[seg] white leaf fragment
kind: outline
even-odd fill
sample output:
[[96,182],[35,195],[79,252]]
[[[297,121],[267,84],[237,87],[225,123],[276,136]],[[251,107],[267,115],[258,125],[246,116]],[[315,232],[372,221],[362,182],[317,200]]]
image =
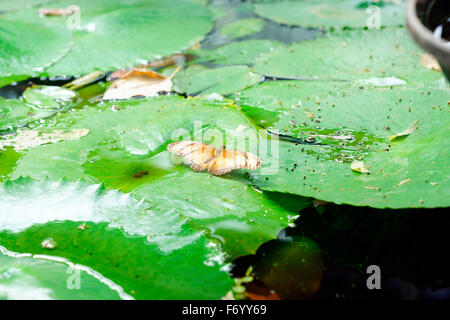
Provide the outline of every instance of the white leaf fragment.
[[370,85],[380,87],[388,86],[392,86],[405,85],[406,81],[394,77],[390,77],[380,78],[375,77],[371,78],[357,81],[359,82],[358,83],[365,85]]
[[356,171],[354,172],[366,173],[370,173],[369,168],[365,166],[363,161],[353,161],[350,166],[351,170]]
[[4,138],[0,140],[0,148],[7,146],[13,146],[16,151],[27,149],[49,143],[55,143],[60,141],[73,140],[83,137],[89,133],[89,129],[83,129],[73,129],[67,130],[59,129],[45,132],[38,130],[26,130],[22,131],[15,136],[11,135],[4,136]]
[[391,141],[399,137],[408,135],[412,133],[417,129],[418,125],[418,120],[415,120],[406,130],[402,131],[401,132],[389,137],[389,141],[390,139]]

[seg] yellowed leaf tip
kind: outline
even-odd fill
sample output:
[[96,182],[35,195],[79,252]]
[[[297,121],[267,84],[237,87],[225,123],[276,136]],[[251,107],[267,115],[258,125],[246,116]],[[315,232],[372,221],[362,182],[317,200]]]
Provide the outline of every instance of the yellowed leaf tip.
[[418,120],[415,120],[407,129],[394,135],[390,137],[389,136],[390,141],[391,141],[399,137],[409,135],[415,131],[417,129],[418,125]]
[[350,167],[353,171],[361,173],[370,173],[370,172],[367,166],[365,166],[363,161],[356,161],[352,162]]

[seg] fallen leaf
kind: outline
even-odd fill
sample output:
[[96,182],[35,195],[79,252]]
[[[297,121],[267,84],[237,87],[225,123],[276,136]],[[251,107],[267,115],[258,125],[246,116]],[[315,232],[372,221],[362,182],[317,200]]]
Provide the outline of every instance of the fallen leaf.
[[114,77],[119,78],[112,83],[112,84],[105,92],[101,100],[116,99],[126,99],[138,96],[144,96],[153,97],[158,95],[158,93],[163,91],[167,92],[171,91],[172,85],[173,85],[171,80],[180,69],[182,67],[178,67],[168,78],[156,72],[145,69],[136,68],[126,71],[120,71],[113,73],[110,77]]
[[75,6],[70,6],[66,8],[51,8],[53,9],[47,8],[40,8],[37,13],[41,16],[64,16],[71,15],[79,11],[79,7]]
[[370,173],[369,169],[365,166],[363,161],[353,161],[350,166],[351,170],[356,171],[354,172],[366,173]]
[[89,84],[90,84],[99,78],[103,76],[104,73],[100,71],[95,71],[91,73],[74,80],[62,86],[62,87],[67,88],[72,90],[76,90]]
[[391,141],[399,137],[408,135],[412,133],[417,129],[418,125],[418,120],[416,120],[405,130],[390,137],[389,138]]
[[440,71],[442,71],[441,67],[436,59],[433,55],[426,53],[425,53],[421,56],[420,60],[421,64],[427,68],[431,70]]
[[53,143],[61,141],[70,140],[74,140],[83,137],[89,133],[89,129],[79,129],[63,130],[59,129],[57,130],[53,130],[49,132],[44,132],[37,130],[30,130],[22,131],[17,135],[8,139],[11,135],[3,136],[7,139],[0,139],[0,149],[4,146],[13,146],[16,151],[27,149],[41,145],[49,143]]

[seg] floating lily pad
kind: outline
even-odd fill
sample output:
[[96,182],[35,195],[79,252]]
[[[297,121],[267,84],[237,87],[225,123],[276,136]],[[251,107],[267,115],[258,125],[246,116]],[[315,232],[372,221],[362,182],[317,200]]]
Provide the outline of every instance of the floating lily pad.
[[[254,252],[263,241],[274,238],[281,229],[289,225],[293,216],[307,204],[300,201],[294,211],[280,206],[257,191],[251,188],[241,170],[231,174],[229,179],[212,177],[207,173],[198,173],[171,158],[165,148],[168,143],[183,137],[190,139],[202,139],[205,143],[224,144],[230,149],[238,149],[256,152],[259,135],[251,123],[239,111],[223,102],[211,102],[200,99],[186,99],[174,96],[102,104],[95,108],[62,114],[48,122],[48,129],[66,125],[66,129],[89,128],[89,134],[78,140],[58,142],[29,149],[20,159],[18,165],[9,175],[13,179],[24,175],[39,179],[47,177],[54,179],[66,178],[73,181],[83,178],[94,183],[104,183],[107,187],[131,192],[155,205],[158,209],[169,213],[168,220],[180,216],[206,229],[215,237],[222,239],[225,252],[233,257]],[[222,200],[212,200],[213,195],[222,194]],[[180,203],[180,207],[172,206],[174,202]],[[217,208],[212,210],[214,203]]]
[[210,61],[216,64],[228,64],[245,65],[252,64],[256,57],[263,53],[268,53],[285,45],[277,41],[261,39],[255,39],[253,40],[247,40],[229,43],[221,46],[213,50],[205,50],[193,51],[193,54],[198,55],[200,60],[205,60]]
[[[40,73],[54,76],[87,74],[96,70],[107,71],[121,69],[164,56],[179,52],[198,42],[210,30],[212,23],[208,8],[190,2],[174,0],[137,1],[131,2],[120,0],[101,2],[84,0],[68,1],[56,1],[51,3],[51,8],[66,8],[75,4],[81,9],[72,15],[62,17],[54,16],[39,16],[36,7],[6,14],[8,21],[3,21],[1,26],[5,33],[10,34],[2,43],[12,55],[20,54],[22,59],[29,58],[30,62],[13,65],[13,56],[0,59],[1,75]],[[64,54],[60,54],[59,46],[63,47]],[[44,50],[33,50],[40,46]],[[25,41],[24,35],[30,38]]]
[[72,101],[76,97],[76,93],[74,91],[56,86],[34,86],[26,89],[23,94],[23,99],[28,103],[36,106],[43,109],[51,108],[56,109],[61,107],[66,103]]
[[199,68],[194,65],[184,71],[180,71],[174,78],[174,86],[176,91],[193,95],[200,94],[205,95],[211,93],[215,93],[223,95],[227,95],[244,89],[261,81],[262,77],[251,69],[245,66],[232,66],[209,69]]
[[246,18],[244,19],[240,19],[226,25],[222,27],[221,32],[224,36],[231,38],[238,38],[242,37],[259,32],[264,28],[264,20],[257,18]]
[[39,108],[27,103],[17,100],[10,100],[0,97],[0,131],[10,131],[23,126],[30,122],[50,116],[55,113],[55,110],[47,109],[43,109]]
[[[147,211],[149,206],[117,191],[107,191],[96,185],[90,185],[82,182],[74,183],[45,181],[36,183],[28,178],[1,185],[0,206],[9,209],[0,211],[9,214],[1,218],[0,244],[12,251],[63,257],[74,263],[86,265],[123,288],[127,294],[137,298],[158,299],[180,299],[187,298],[208,299],[218,299],[228,291],[232,283],[226,272],[219,270],[223,265],[223,261],[217,260],[219,253],[201,233],[197,233],[187,241],[183,236],[194,231],[187,226],[168,224],[167,219],[158,219],[159,213]],[[162,251],[156,243],[149,244],[144,240],[157,230],[161,233],[155,233],[160,237],[170,230],[178,235],[178,246],[170,251]],[[41,246],[41,242],[50,236],[59,244],[55,249],[49,250]],[[205,289],[204,283],[213,281],[214,285]],[[28,201],[16,201],[17,197],[26,196]],[[84,229],[78,228],[84,222]],[[130,239],[126,234],[135,235]],[[160,242],[167,247],[162,238]],[[47,210],[41,211],[42,206]],[[66,221],[57,223],[52,221]]]
[[[277,116],[268,126],[270,130],[286,135],[294,142],[280,141],[279,157],[263,158],[263,166],[277,166],[280,170],[273,175],[252,174],[257,185],[265,190],[293,193],[339,203],[374,206],[378,208],[433,207],[449,206],[448,190],[450,176],[446,162],[450,150],[444,137],[449,126],[447,101],[448,85],[442,82],[442,88],[411,87],[373,88],[326,82],[306,81],[291,82],[272,82],[244,91],[240,97],[242,103],[253,106],[252,113],[264,120],[266,109]],[[389,138],[393,132],[401,132],[417,119],[421,122],[419,128],[405,138],[390,142]],[[361,161],[370,169],[370,175],[363,175],[351,171],[350,162]],[[319,145],[308,145],[309,138]],[[398,185],[406,179],[410,179],[410,183]]]
[[340,28],[344,27],[361,28],[379,28],[383,26],[395,26],[404,25],[404,19],[405,4],[397,4],[392,1],[373,1],[351,0],[329,0],[325,2],[320,0],[294,0],[281,2],[277,0],[270,1],[258,1],[254,5],[254,10],[256,14],[279,23],[296,26],[319,28]]
[[383,29],[381,30],[363,30],[347,31],[340,34],[333,34],[310,41],[301,42],[260,56],[256,59],[254,66],[256,72],[266,75],[295,78],[314,78],[326,80],[364,80],[376,77],[381,78],[392,77],[409,82],[422,82],[443,79],[442,73],[429,70],[420,63],[422,52],[413,42],[405,30],[401,29]]
[[[20,80],[28,76],[33,76],[41,74],[44,70],[61,59],[68,51],[71,47],[71,39],[70,34],[67,28],[49,28],[37,22],[33,23],[23,20],[11,20],[3,18],[0,21],[0,50],[2,54],[0,58],[0,78],[4,78],[0,83],[1,86]],[[35,15],[37,14],[34,8]],[[37,47],[41,49],[36,50]]]
[[61,300],[82,299],[89,299],[114,300],[127,297],[127,295],[123,294],[112,284],[108,283],[102,276],[83,266],[74,266],[73,264],[50,260],[45,256],[40,257],[29,254],[18,255],[17,253],[10,252],[3,250],[6,253],[0,253],[0,299],[15,300],[44,300],[57,299]]

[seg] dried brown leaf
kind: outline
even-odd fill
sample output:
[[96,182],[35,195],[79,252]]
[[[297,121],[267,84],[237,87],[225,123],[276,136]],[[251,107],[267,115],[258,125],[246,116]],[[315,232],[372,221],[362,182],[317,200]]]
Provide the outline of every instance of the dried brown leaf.
[[138,96],[144,96],[153,97],[158,95],[158,93],[163,91],[167,92],[171,91],[172,85],[173,85],[171,80],[175,74],[179,71],[181,67],[178,67],[168,78],[156,72],[141,68],[136,68],[129,70],[123,70],[114,72],[110,77],[116,79],[106,91],[101,100],[114,99],[126,99]]
[[426,53],[425,53],[421,56],[420,60],[421,64],[427,68],[431,70],[439,71],[443,71],[442,70],[438,62],[434,56],[430,54]]

